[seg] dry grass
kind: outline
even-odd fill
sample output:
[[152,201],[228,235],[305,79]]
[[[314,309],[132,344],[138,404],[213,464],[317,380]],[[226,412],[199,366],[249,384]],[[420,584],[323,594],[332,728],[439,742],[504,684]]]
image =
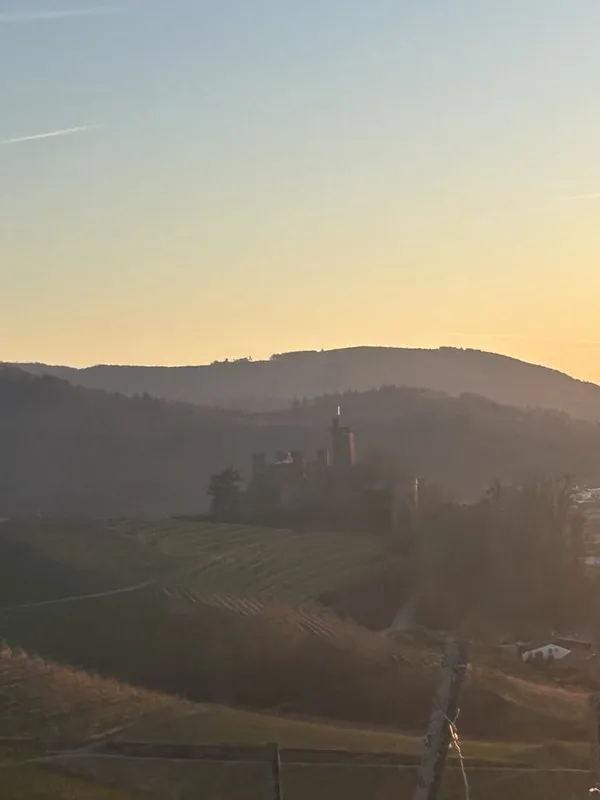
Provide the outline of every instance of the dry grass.
[[57,740],[80,741],[131,725],[144,719],[158,721],[184,715],[195,707],[191,704],[174,697],[137,688],[110,679],[98,677],[70,667],[54,664],[4,646],[0,650],[0,737],[30,737],[49,742]]
[[543,742],[550,739],[566,739],[574,741],[588,738],[588,693],[582,690],[561,688],[551,683],[542,683],[539,679],[529,680],[511,675],[492,667],[483,667],[476,664],[470,670],[463,692],[461,719],[474,736],[487,736],[493,728],[499,736],[515,738],[520,735],[530,741]]
[[266,599],[262,597],[240,596],[232,594],[193,591],[186,588],[172,587],[164,591],[164,595],[169,598],[170,607],[175,614],[186,616],[190,618],[211,608],[243,617],[259,619],[266,624],[277,625],[283,636],[288,638],[297,634],[307,634],[335,640],[347,649],[359,649],[383,659],[395,650],[394,645],[378,634],[365,628],[352,620],[343,620],[332,611],[317,604],[310,604],[304,607],[287,605],[283,602]]
[[[414,756],[421,752],[421,737],[386,729],[240,710],[212,704],[193,704],[172,696],[151,692],[64,666],[53,664],[4,647],[0,651],[0,737],[32,737],[47,744],[57,740],[82,741],[112,732],[120,739],[181,744],[262,744],[278,740],[283,748],[340,750],[354,752],[387,752]],[[525,753],[533,753],[535,746],[515,743],[467,742],[466,753],[470,758],[502,760],[523,760]]]
[[[261,744],[276,740],[286,749],[340,750],[350,752],[384,752],[415,756],[421,752],[422,737],[385,729],[251,712],[213,705],[196,705],[168,696],[142,690],[3,648],[0,653],[0,736],[34,736],[50,742],[59,738],[82,739],[126,728],[115,735],[122,740],[193,744]],[[60,760],[52,769],[33,765],[11,766],[0,774],[3,799],[18,800],[81,798],[85,800],[123,800],[128,796],[100,786],[120,786],[124,792],[141,792],[164,800],[201,797],[207,800],[261,799],[269,794],[269,774],[262,765],[176,764],[161,762],[100,759],[90,758]],[[303,766],[284,766],[285,797],[349,798],[404,796],[414,787],[415,773],[388,768]],[[572,744],[534,745],[509,742],[463,742],[466,759],[496,761],[508,767],[514,761],[545,765],[585,766],[584,747]],[[586,775],[524,776],[513,772],[470,775],[471,784],[477,793],[500,799],[507,788],[541,797],[573,797],[588,787]],[[441,800],[462,796],[457,773],[449,773]],[[530,693],[530,686],[510,684],[514,702],[519,702]],[[55,773],[58,765],[85,780]],[[9,766],[12,756],[0,756],[0,770]],[[561,700],[569,708],[573,699],[566,694]],[[545,702],[551,706],[552,693],[548,691]]]

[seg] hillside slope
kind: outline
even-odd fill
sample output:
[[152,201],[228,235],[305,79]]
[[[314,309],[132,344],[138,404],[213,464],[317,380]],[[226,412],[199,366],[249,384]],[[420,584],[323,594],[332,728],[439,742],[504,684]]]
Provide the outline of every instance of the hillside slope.
[[386,385],[427,388],[453,395],[468,393],[478,394],[500,403],[523,407],[559,409],[576,418],[600,420],[600,387],[574,379],[563,373],[505,356],[481,351],[450,348],[425,349],[357,347],[323,352],[310,351],[275,355],[268,361],[250,361],[245,359],[202,366],[174,367],[118,366],[101,365],[83,369],[33,364],[23,365],[27,370],[55,375],[78,385],[115,391],[130,395],[144,392],[166,399],[252,410],[266,410],[287,406],[294,397],[310,397],[349,390],[364,391]]
[[168,721],[194,711],[194,705],[172,696],[152,692],[86,673],[68,666],[56,664],[3,645],[0,649],[0,736],[31,738],[56,748],[57,742],[80,743],[143,724],[160,726]]
[[[364,571],[359,562],[360,547],[351,540],[338,560],[331,559],[333,543],[341,546],[341,535],[320,547],[316,535],[309,546],[302,548],[300,535],[289,534],[297,543],[282,549],[275,540],[286,533],[247,531],[245,545],[241,533],[215,526],[213,542],[208,547],[209,530],[198,531],[198,547],[193,546],[193,530],[173,531],[173,548],[164,528],[157,537],[142,523],[138,536],[131,521],[127,538],[147,540],[149,550],[169,551],[187,569],[171,573],[165,592],[160,579],[149,589],[70,602],[14,609],[7,595],[0,610],[0,637],[12,647],[38,653],[45,659],[78,666],[125,681],[125,686],[60,668],[4,650],[0,657],[0,714],[6,735],[23,735],[26,726],[82,737],[128,723],[147,711],[170,714],[172,708],[186,710],[179,700],[127,688],[127,683],[184,695],[196,701],[329,718],[346,722],[392,726],[413,733],[424,729],[439,662],[439,653],[412,641],[393,642],[350,621],[344,621],[308,602],[322,590],[323,569],[329,572],[331,588]],[[521,671],[510,675],[480,660],[470,672],[462,701],[461,724],[465,737],[530,741],[542,738],[573,739],[585,734],[585,693],[563,689]],[[77,573],[83,563],[76,551],[70,560],[67,543],[78,536],[74,527],[63,537],[57,527],[40,524],[27,533],[20,524],[13,532],[28,543],[20,562],[14,562],[15,582],[27,584],[28,562],[35,554],[41,559],[57,543],[57,562]],[[120,535],[108,524],[87,539],[90,564],[102,549],[108,554]],[[224,717],[198,719],[205,736],[211,729],[228,738]],[[26,603],[40,597],[41,591],[32,584],[30,598],[19,592],[14,598]],[[236,540],[241,550],[240,569],[233,563],[231,547]],[[37,710],[24,719],[17,709],[29,704]],[[137,559],[134,548],[121,550],[123,559]],[[293,554],[302,560],[303,570],[294,569]],[[303,601],[304,609],[296,607],[293,596]],[[49,586],[58,599],[60,586]],[[0,539],[0,564],[2,560],[4,539]],[[165,732],[162,720],[154,729]]]
[[584,482],[600,482],[600,427],[549,411],[528,411],[498,404],[472,394],[456,397],[414,389],[393,389],[329,396],[285,411],[256,415],[168,403],[147,396],[132,398],[74,386],[57,378],[33,376],[21,370],[0,367],[0,518],[19,515],[88,516],[164,516],[197,512],[207,508],[206,491],[211,474],[231,465],[249,477],[252,453],[299,449],[311,451],[328,443],[330,419],[341,402],[345,419],[354,427],[360,456],[376,450],[390,453],[405,470],[447,486],[461,497],[477,495],[496,478],[511,480],[533,473],[573,473]]

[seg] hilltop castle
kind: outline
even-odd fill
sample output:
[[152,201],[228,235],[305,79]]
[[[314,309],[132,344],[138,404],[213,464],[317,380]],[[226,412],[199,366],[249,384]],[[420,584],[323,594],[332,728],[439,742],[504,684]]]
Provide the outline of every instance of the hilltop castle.
[[379,527],[395,530],[403,528],[418,504],[418,481],[397,481],[370,474],[368,468],[358,463],[355,436],[351,427],[342,424],[339,406],[329,428],[330,438],[329,447],[317,450],[314,459],[307,459],[304,450],[278,451],[274,461],[268,461],[264,453],[254,454],[252,475],[248,488],[247,497],[254,516],[258,519],[274,517],[283,521],[289,514],[333,524],[345,522],[346,526]]
[[330,430],[331,447],[317,450],[314,462],[307,462],[304,451],[297,450],[288,452],[278,451],[274,462],[268,462],[264,453],[255,454],[253,458],[253,478],[262,477],[267,473],[292,476],[295,478],[306,475],[307,471],[332,467],[353,467],[356,463],[356,450],[354,433],[350,427],[341,425],[341,411],[338,405],[337,415],[333,419]]

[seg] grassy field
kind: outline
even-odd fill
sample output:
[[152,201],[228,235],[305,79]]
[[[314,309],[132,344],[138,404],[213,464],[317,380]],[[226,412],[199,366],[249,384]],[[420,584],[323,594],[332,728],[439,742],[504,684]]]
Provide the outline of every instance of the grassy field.
[[[386,753],[419,758],[423,748],[422,736],[387,729],[336,723],[324,720],[305,719],[273,714],[253,712],[208,704],[169,723],[146,721],[128,728],[124,736],[116,736],[117,740],[174,744],[212,745],[216,743],[226,745],[250,744],[261,745],[277,741],[283,749],[340,751],[352,753]],[[545,745],[522,742],[480,741],[464,740],[462,748],[465,759],[486,762],[496,762],[500,765],[527,764],[534,766],[561,765],[586,767],[589,747],[584,743],[555,742]]]
[[51,768],[21,763],[16,759],[0,758],[0,784],[2,800],[134,800],[139,794],[106,787],[85,778],[66,774],[60,774]]
[[[260,764],[171,764],[163,762],[151,764],[122,761],[95,762],[91,761],[73,767],[83,775],[111,781],[132,791],[141,786],[151,789],[155,797],[168,800],[268,800],[274,795],[268,768]],[[341,767],[284,765],[282,775],[283,796],[288,800],[385,800],[412,797],[417,779],[416,771],[373,767]],[[526,775],[517,771],[467,773],[471,799],[506,800],[507,795],[536,800],[580,800],[588,794],[590,779],[587,773],[539,773]],[[438,800],[465,800],[466,793],[460,771],[446,770]]]

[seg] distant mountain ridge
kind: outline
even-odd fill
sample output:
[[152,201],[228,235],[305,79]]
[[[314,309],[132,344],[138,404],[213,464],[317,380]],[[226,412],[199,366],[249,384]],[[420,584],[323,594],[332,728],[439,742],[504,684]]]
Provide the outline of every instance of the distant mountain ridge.
[[384,386],[397,386],[423,388],[458,396],[464,393],[480,395],[501,404],[523,407],[560,410],[575,418],[600,421],[600,386],[579,380],[553,369],[529,363],[507,356],[477,350],[451,348],[425,349],[371,347],[356,347],[326,351],[308,351],[277,354],[264,361],[241,360],[220,362],[202,366],[122,366],[100,365],[81,369],[41,364],[16,364],[29,372],[50,374],[80,386],[132,395],[145,393],[165,399],[203,405],[214,405],[251,411],[265,411],[286,408],[293,400],[347,391],[366,391]]

